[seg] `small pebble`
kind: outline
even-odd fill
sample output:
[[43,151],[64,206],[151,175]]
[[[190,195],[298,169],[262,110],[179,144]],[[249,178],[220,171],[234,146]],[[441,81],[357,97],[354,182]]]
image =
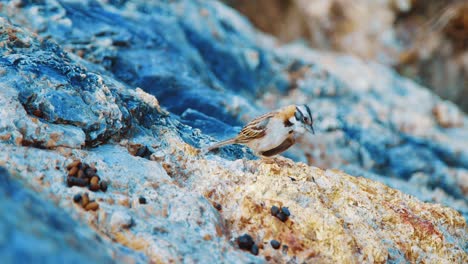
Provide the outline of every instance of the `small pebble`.
[[259,250],[258,246],[254,244],[251,249],[251,253],[254,255],[258,255],[259,251]]
[[279,241],[275,240],[271,240],[270,242],[271,246],[275,249],[279,249],[281,244]]
[[91,211],[95,211],[99,208],[99,204],[96,202],[94,201],[89,203],[84,207],[86,211],[93,210]]
[[237,238],[237,242],[239,246],[239,248],[246,250],[251,250],[253,245],[254,245],[254,242],[251,236],[247,234],[245,234]]
[[146,204],[147,202],[146,198],[142,196],[140,196],[139,199],[139,203],[142,204]]
[[280,211],[278,207],[276,206],[272,206],[270,212],[271,210],[271,214],[274,216],[276,216],[279,212]]
[[76,194],[73,196],[73,200],[75,203],[79,203],[82,199],[82,195],[80,194]]
[[108,188],[108,184],[107,181],[101,181],[100,184],[100,189],[104,192],[106,192]]

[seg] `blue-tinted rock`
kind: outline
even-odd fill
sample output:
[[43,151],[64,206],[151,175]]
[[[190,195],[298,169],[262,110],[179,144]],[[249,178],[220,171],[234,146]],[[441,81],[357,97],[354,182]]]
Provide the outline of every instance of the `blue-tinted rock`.
[[[115,263],[109,254],[108,245],[97,239],[96,234],[73,219],[67,214],[50,203],[45,201],[35,193],[29,190],[0,166],[0,212],[2,216],[0,223],[0,255],[3,263],[82,263],[86,262],[93,263]],[[128,257],[132,254],[136,254],[130,251]]]
[[[251,185],[257,184],[260,198],[274,188],[278,194],[299,191],[305,193],[317,191],[316,185],[310,191],[280,166],[266,166],[260,161],[246,161],[255,158],[247,147],[238,145],[227,146],[206,155],[196,149],[233,136],[246,121],[260,114],[293,103],[310,105],[315,118],[316,136],[306,135],[286,156],[325,168],[341,168],[388,184],[428,202],[437,202],[452,206],[467,216],[467,187],[464,174],[468,165],[466,117],[458,113],[454,120],[444,102],[383,66],[351,57],[320,53],[298,45],[277,47],[273,40],[256,32],[247,21],[234,11],[215,1],[62,1],[11,1],[0,6],[0,14],[15,24],[1,18],[0,92],[0,138],[3,158],[10,171],[18,171],[28,182],[35,183],[47,172],[39,189],[57,199],[61,205],[70,205],[75,189],[67,189],[64,184],[66,157],[77,155],[91,162],[97,162],[103,175],[113,179],[106,193],[93,193],[103,202],[95,219],[74,207],[69,213],[98,223],[99,231],[119,243],[141,249],[153,260],[199,262],[262,262],[261,258],[237,250],[229,244],[229,237],[235,237],[239,225],[224,226],[224,212],[235,212],[230,220],[251,219],[236,215],[241,201],[249,200],[232,194],[248,191]],[[106,214],[115,210],[122,206],[135,222],[126,234],[117,234],[106,223]],[[223,186],[236,187],[229,198],[233,210],[215,211],[208,199],[216,199],[220,193],[229,194]],[[328,171],[333,177],[330,182],[321,172],[319,185],[330,192],[345,176]],[[379,224],[364,216],[367,212],[383,217],[370,206],[351,219],[369,221],[369,227],[379,230]],[[292,208],[298,213],[316,199],[300,194]],[[327,219],[317,219],[318,224],[345,221],[338,205]],[[144,146],[152,155],[130,156],[126,151],[133,144]],[[386,247],[393,256],[402,256],[391,238]],[[137,201],[142,191],[151,202],[142,207]],[[264,201],[251,201],[247,208],[258,208]],[[67,230],[65,225],[51,219],[58,230]],[[460,237],[463,232],[455,232],[444,237]],[[247,177],[246,185],[236,185]],[[219,188],[211,187],[219,178]],[[437,227],[446,227],[445,223],[436,223]],[[368,185],[361,178],[358,184]],[[353,196],[346,192],[343,199]],[[388,210],[382,202],[380,209]]]

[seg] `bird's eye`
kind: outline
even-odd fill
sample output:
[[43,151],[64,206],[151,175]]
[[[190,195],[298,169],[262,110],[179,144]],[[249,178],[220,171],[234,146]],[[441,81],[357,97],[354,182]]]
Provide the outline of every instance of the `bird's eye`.
[[308,118],[306,117],[305,116],[303,120],[305,120],[303,121],[307,123],[308,122]]

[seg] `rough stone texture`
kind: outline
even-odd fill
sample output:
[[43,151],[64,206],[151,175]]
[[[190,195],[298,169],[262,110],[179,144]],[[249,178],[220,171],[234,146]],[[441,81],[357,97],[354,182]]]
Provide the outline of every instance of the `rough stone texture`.
[[2,216],[0,223],[0,255],[3,263],[61,263],[65,262],[70,263],[114,263],[113,258],[120,258],[120,263],[143,263],[147,261],[146,257],[142,256],[120,246],[111,246],[109,242],[96,239],[97,234],[81,223],[73,219],[67,214],[26,187],[13,175],[9,175],[4,168],[0,166],[0,212]]
[[[108,248],[122,246],[130,248],[112,256],[115,260],[146,261],[134,251],[143,253],[153,263],[262,263],[269,259],[275,263],[313,261],[328,263],[393,262],[468,262],[467,200],[468,138],[466,118],[459,110],[381,65],[363,62],[353,58],[315,52],[301,46],[275,47],[273,39],[256,33],[246,20],[216,1],[182,1],[160,2],[134,1],[48,1],[40,2],[12,1],[1,4],[0,33],[1,70],[0,79],[0,162],[9,172],[27,182],[29,187],[56,203],[63,210],[95,230],[101,239],[114,242]],[[277,164],[266,164],[256,159],[246,147],[228,146],[215,153],[201,154],[198,149],[211,143],[235,133],[243,122],[262,112],[290,103],[308,103],[315,111],[317,136],[305,138],[286,155],[306,164],[279,157]],[[67,165],[77,158],[88,164],[95,164],[101,179],[110,182],[107,192],[90,192],[82,187],[66,187]],[[238,248],[234,240],[245,233],[251,234],[260,249],[258,257]],[[73,195],[84,192],[99,204],[98,211],[86,211],[73,201]],[[272,205],[288,207],[292,215],[284,224],[269,213]],[[281,240],[282,248],[274,251],[268,244],[271,239]],[[443,203],[455,209],[423,201]],[[147,204],[138,203],[141,196],[145,197]],[[378,180],[404,192],[391,189]],[[342,169],[359,178],[332,168]]]

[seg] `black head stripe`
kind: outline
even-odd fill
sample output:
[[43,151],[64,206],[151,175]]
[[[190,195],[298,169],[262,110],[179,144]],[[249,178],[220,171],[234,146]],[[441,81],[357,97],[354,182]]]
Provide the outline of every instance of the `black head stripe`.
[[307,111],[311,122],[313,122],[313,120],[310,108],[306,105],[303,106],[305,107]]
[[296,108],[295,116],[296,120],[301,121],[304,115],[301,110],[297,107]]

